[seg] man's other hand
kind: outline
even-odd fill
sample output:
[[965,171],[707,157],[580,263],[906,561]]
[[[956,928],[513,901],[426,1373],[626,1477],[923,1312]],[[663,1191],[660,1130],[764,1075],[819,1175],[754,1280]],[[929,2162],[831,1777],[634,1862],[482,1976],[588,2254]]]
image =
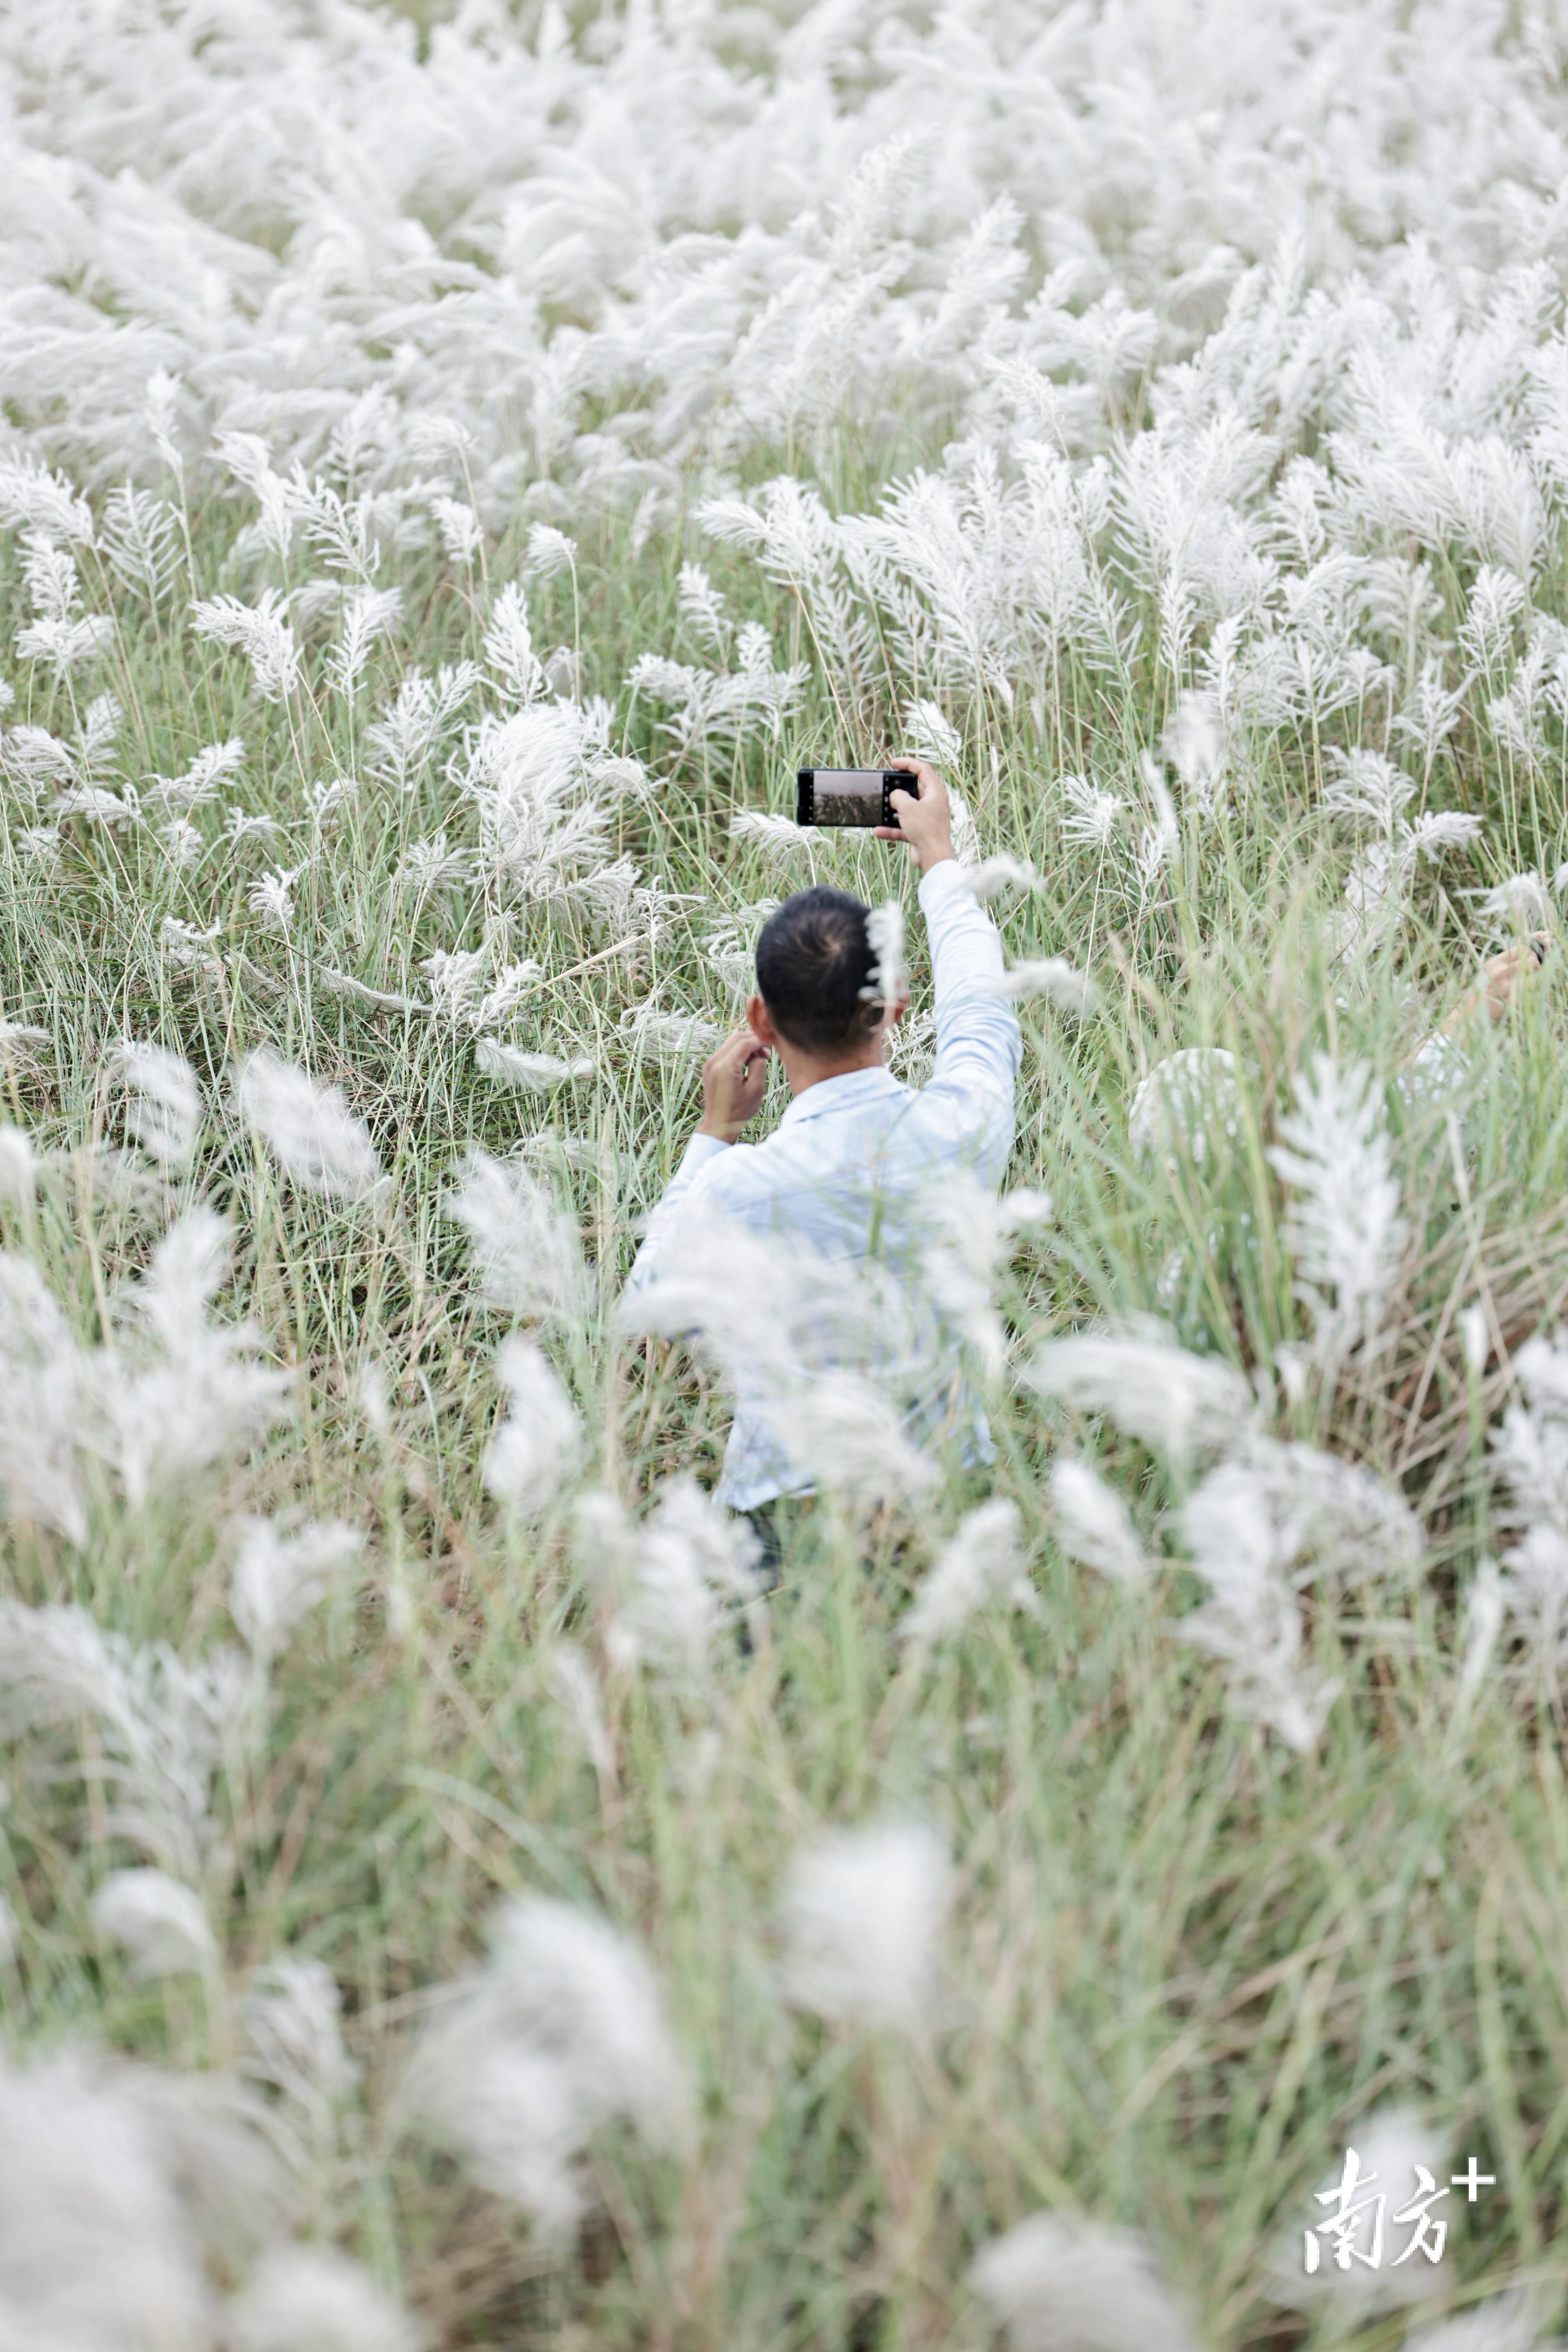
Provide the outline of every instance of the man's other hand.
[[1444,1034],[1456,1034],[1482,1012],[1494,1025],[1502,1018],[1517,984],[1540,967],[1552,943],[1549,933],[1541,932],[1491,958],[1453,1013],[1441,1025]]
[[876,827],[876,837],[905,843],[922,874],[954,856],[951,827],[951,811],[947,789],[934,769],[926,762],[894,759],[888,767],[907,772],[915,781],[916,792],[892,791],[889,803],[899,815],[899,827]]
[[768,1059],[773,1049],[760,1042],[750,1028],[740,1029],[728,1037],[705,1063],[702,1075],[705,1114],[697,1132],[731,1144],[761,1107],[766,1085]]

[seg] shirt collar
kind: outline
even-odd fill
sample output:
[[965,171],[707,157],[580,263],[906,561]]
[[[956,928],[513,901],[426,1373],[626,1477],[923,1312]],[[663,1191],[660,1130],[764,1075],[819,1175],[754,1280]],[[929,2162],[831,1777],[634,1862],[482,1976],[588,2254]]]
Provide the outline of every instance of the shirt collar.
[[869,1066],[820,1080],[792,1099],[780,1118],[779,1129],[822,1117],[852,1111],[890,1095],[903,1096],[910,1090],[883,1066]]

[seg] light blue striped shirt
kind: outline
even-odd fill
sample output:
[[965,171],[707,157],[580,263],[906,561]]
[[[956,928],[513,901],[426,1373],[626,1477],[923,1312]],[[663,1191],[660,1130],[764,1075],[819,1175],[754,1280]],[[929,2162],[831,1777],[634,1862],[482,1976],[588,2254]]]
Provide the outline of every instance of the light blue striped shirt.
[[[934,983],[935,1047],[932,1075],[925,1087],[912,1089],[882,1066],[858,1070],[816,1083],[791,1101],[773,1135],[754,1145],[695,1135],[650,1222],[628,1286],[640,1290],[658,1279],[661,1251],[699,1241],[709,1220],[727,1222],[827,1263],[871,1259],[896,1277],[913,1255],[930,1203],[965,1179],[996,1192],[1012,1148],[1021,1035],[1014,1011],[994,991],[1005,969],[1000,938],[955,862],[943,861],[922,877],[918,896],[927,926]],[[738,1381],[734,1417],[718,1494],[736,1510],[752,1510],[783,1494],[809,1491],[812,1481],[758,1395]],[[946,1346],[942,1424],[970,1431],[967,1458],[990,1458],[990,1436],[950,1342],[937,1333],[938,1349]],[[905,1424],[917,1443],[934,1435],[930,1413]]]

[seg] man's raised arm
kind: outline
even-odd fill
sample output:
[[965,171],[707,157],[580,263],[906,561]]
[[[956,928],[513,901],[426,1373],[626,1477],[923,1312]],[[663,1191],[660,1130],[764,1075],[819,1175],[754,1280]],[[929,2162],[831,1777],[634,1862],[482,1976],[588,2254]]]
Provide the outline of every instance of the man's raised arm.
[[921,871],[919,895],[931,948],[935,1003],[936,1052],[932,1079],[922,1092],[925,1100],[947,1097],[963,1131],[983,1135],[1005,1151],[1013,1132],[1015,1087],[1022,1052],[1021,1032],[1013,1009],[995,992],[1005,968],[999,934],[969,887],[952,848],[948,793],[934,770],[923,762],[912,767],[919,796],[896,791],[891,796],[900,827],[879,829],[879,838],[904,839]]

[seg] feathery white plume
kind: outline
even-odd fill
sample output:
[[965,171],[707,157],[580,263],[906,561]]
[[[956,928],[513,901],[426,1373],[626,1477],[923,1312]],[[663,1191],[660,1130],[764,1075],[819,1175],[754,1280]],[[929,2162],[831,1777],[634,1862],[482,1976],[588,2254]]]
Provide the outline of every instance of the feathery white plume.
[[236,2352],[419,2352],[425,2338],[410,2316],[355,2263],[333,2250],[321,2246],[279,2245],[266,2250],[229,2311],[229,2338]]
[[149,2069],[110,2066],[68,2051],[23,2067],[0,2058],[0,2325],[6,2346],[26,2352],[208,2352],[213,2341],[207,2256],[244,2260],[249,2240],[275,2226],[275,2179],[255,2117],[235,2086],[219,2078],[159,2075]]
[[1219,1360],[1196,1356],[1174,1344],[1159,1327],[1120,1334],[1092,1332],[1047,1342],[1037,1350],[1026,1376],[1036,1389],[1082,1412],[1105,1414],[1121,1431],[1179,1463],[1237,1444],[1252,1422],[1256,1404],[1250,1388],[1239,1373]]
[[1078,1021],[1089,1018],[1097,1008],[1098,997],[1092,979],[1063,958],[1054,957],[1017,963],[989,983],[990,992],[1004,1000],[1023,1001],[1044,996],[1062,1013]]
[[1142,2235],[1065,2215],[1041,2213],[1023,2221],[983,2248],[971,2269],[970,2282],[1008,2338],[1011,2352],[1198,2352],[1191,2326]]
[[516,1161],[502,1162],[478,1150],[470,1151],[460,1165],[461,1186],[447,1201],[448,1213],[468,1228],[484,1298],[489,1304],[521,1316],[570,1318],[584,1303],[586,1276],[575,1226],[557,1206],[552,1192],[528,1168]]
[[1162,1155],[1173,1173],[1184,1155],[1202,1169],[1217,1151],[1221,1136],[1234,1142],[1239,1129],[1240,1100],[1234,1054],[1224,1048],[1196,1047],[1177,1050],[1153,1066],[1135,1089],[1129,1114],[1129,1136],[1139,1152]]
[[569,2231],[584,2209],[587,2189],[577,2160],[601,2125],[623,2117],[656,2149],[679,2147],[689,2130],[690,2103],[684,2068],[668,2033],[656,1981],[640,1951],[611,1927],[559,1901],[528,1897],[504,1906],[495,1918],[487,1968],[457,1987],[432,2019],[402,2086],[404,2108],[458,2152],[477,2182],[523,2206],[547,2235]]
[[997,853],[974,865],[960,867],[964,885],[980,902],[984,903],[1011,890],[1036,892],[1044,887],[1041,877],[1032,865],[1007,853]]
[[902,908],[897,901],[889,900],[869,910],[867,919],[867,933],[873,958],[870,980],[861,994],[869,1002],[889,1008],[904,1001],[909,992],[903,959],[905,925]]
[[100,1883],[92,1898],[91,1914],[100,1935],[131,1953],[131,1973],[142,1980],[194,1973],[210,1976],[218,1967],[217,1946],[199,1895],[153,1867],[116,1871]]
[[888,1822],[859,1830],[829,1832],[794,1859],[784,1885],[779,1910],[786,1941],[785,1985],[794,2004],[836,2021],[921,2036],[933,2022],[939,1979],[941,1939],[952,1895],[952,1870],[946,1849],[936,1832],[920,1823]]
[[128,1095],[125,1120],[127,1134],[163,1166],[177,1171],[190,1165],[203,1116],[202,1096],[194,1073],[183,1057],[154,1044],[123,1041],[115,1051],[114,1068]]
[[235,1525],[236,1554],[230,1580],[229,1612],[257,1663],[265,1665],[281,1650],[294,1626],[342,1580],[361,1557],[365,1539],[362,1532],[337,1521],[309,1522],[295,1534],[286,1535],[269,1519],[247,1517]]
[[496,1039],[481,1036],[475,1042],[475,1064],[480,1074],[525,1092],[544,1092],[593,1076],[596,1066],[593,1059],[585,1056],[568,1058],[547,1053],[530,1053],[510,1046]]
[[1106,1576],[1110,1580],[1131,1586],[1144,1582],[1154,1571],[1155,1564],[1142,1546],[1124,1501],[1087,1462],[1059,1455],[1053,1467],[1050,1483],[1057,1540],[1068,1558]]
[[482,1458],[481,1474],[486,1489],[510,1510],[526,1518],[545,1510],[575,1470],[583,1453],[584,1433],[580,1418],[542,1351],[531,1341],[515,1336],[502,1344],[495,1360],[496,1377],[509,1397],[509,1414],[496,1427]]
[[1298,1293],[1314,1317],[1313,1352],[1320,1360],[1334,1366],[1352,1349],[1376,1339],[1407,1236],[1380,1098],[1371,1070],[1360,1064],[1341,1069],[1321,1054],[1295,1080],[1296,1108],[1279,1122],[1282,1143],[1268,1150],[1269,1163],[1293,1193],[1285,1237],[1298,1265]]
[[37,1157],[30,1138],[25,1130],[8,1122],[0,1122],[0,1203],[25,1208],[30,1206],[35,1196],[37,1181]]
[[351,1114],[339,1087],[317,1086],[306,1073],[261,1047],[246,1055],[237,1074],[237,1105],[245,1125],[264,1140],[287,1176],[304,1190],[345,1202],[367,1198],[381,1181],[383,1171],[364,1123]]
[[921,1650],[954,1634],[994,1598],[1034,1616],[1039,1613],[1038,1598],[1026,1573],[1022,1518],[1016,1502],[997,1496],[968,1512],[919,1586],[913,1602],[900,1627],[900,1638],[913,1649]]
[[748,1526],[703,1494],[692,1479],[683,1476],[664,1485],[632,1548],[630,1584],[612,1631],[612,1654],[623,1664],[644,1660],[679,1680],[700,1682],[709,1671],[712,1641],[737,1609],[756,1597],[758,1587],[752,1569],[756,1541]]

